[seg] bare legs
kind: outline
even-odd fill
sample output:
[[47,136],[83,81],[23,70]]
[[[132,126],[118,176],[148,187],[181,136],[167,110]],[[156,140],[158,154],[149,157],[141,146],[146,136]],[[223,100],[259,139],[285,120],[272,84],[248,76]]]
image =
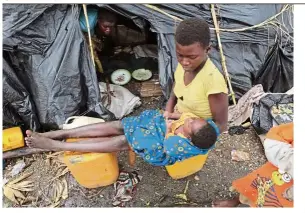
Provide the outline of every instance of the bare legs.
[[[60,130],[43,133],[39,133],[40,136],[52,139],[60,139],[58,140],[69,138],[89,138],[100,137],[115,136],[122,135],[124,134],[122,124],[121,126],[121,121],[114,121],[110,122],[103,122],[95,124],[88,125],[72,129],[66,130]],[[29,136],[30,131],[28,129],[26,133]]]
[[[129,146],[127,141],[124,135],[124,131],[122,126],[121,121],[113,121],[111,122],[105,122],[94,124],[84,126],[72,129],[66,130],[61,130],[43,133],[34,133],[28,129],[26,132],[27,136],[25,139],[27,145],[32,148],[38,148],[53,151],[65,151],[88,152],[100,152],[104,153],[120,151],[129,150]],[[64,143],[59,140],[69,138],[85,138],[82,140],[77,142],[69,143]]]
[[[62,130],[54,131],[43,133],[34,133],[28,129],[26,132],[27,136],[25,140],[28,146],[32,148],[37,148],[49,150],[54,151],[67,151],[90,152],[104,152],[102,153],[121,151],[130,149],[124,134],[123,128],[120,121],[114,121],[112,122],[103,122],[95,124],[88,125],[76,128],[67,130]],[[64,143],[59,140],[68,138],[89,138],[77,142],[69,143]]]
[[120,151],[128,150],[129,146],[124,135],[112,137],[94,138],[77,142],[68,143],[64,143],[60,141],[44,137],[39,134],[28,131],[29,134],[26,140],[27,145],[32,148],[38,148],[45,149],[53,151],[65,151],[88,152],[97,152],[106,153]]

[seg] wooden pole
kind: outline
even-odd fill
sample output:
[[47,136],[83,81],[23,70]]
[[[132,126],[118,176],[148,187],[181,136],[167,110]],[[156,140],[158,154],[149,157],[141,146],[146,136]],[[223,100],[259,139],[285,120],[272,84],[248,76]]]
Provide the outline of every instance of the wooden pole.
[[236,101],[234,91],[233,91],[229,75],[227,69],[226,65],[225,56],[224,56],[221,42],[219,30],[219,26],[217,20],[215,11],[214,4],[211,4],[211,11],[213,19],[214,25],[215,25],[215,29],[217,37],[219,49],[220,51],[221,61],[222,67],[226,77],[229,86],[230,94],[228,95],[232,96],[233,101],[234,105],[236,105]]
[[91,37],[91,35],[89,23],[87,11],[87,8],[85,4],[83,4],[83,8],[86,21],[86,23],[88,34],[89,40],[89,44],[91,55],[92,61],[95,68],[95,62],[94,58],[93,47]]
[[103,73],[103,69],[102,64],[98,57],[97,53],[94,49],[94,55],[95,61],[97,68],[100,73]]

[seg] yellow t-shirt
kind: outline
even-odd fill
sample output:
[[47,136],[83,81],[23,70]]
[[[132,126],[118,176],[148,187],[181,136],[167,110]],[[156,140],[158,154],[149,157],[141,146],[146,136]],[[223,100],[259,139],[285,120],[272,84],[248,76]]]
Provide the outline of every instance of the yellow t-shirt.
[[[173,122],[170,129],[168,131],[168,135],[167,133],[166,138],[170,137],[168,136],[172,136],[176,135],[174,133],[180,126],[184,125],[185,120],[188,118],[198,118],[198,116],[197,116],[192,113],[182,113],[181,118],[175,121],[173,121]],[[184,138],[186,138],[183,134],[179,133],[178,135]]]
[[184,81],[184,71],[181,65],[179,64],[174,74],[175,82],[174,92],[178,100],[176,105],[177,109],[180,113],[190,112],[200,117],[205,119],[212,118],[212,114],[210,108],[208,97],[210,94],[226,93],[227,95],[228,91],[227,86],[224,78],[212,61],[208,58],[204,66],[198,73],[191,83],[185,86]]

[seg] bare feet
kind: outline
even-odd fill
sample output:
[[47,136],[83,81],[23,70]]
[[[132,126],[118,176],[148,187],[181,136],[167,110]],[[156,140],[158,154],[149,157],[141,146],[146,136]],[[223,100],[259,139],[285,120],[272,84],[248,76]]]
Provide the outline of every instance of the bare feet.
[[26,133],[28,137],[25,138],[26,144],[31,148],[37,148],[49,150],[54,151],[59,151],[62,144],[62,142],[54,140],[41,136],[41,134],[37,133],[33,133],[32,131],[28,130],[27,129]]
[[[60,140],[64,138],[63,137],[60,133],[59,131],[61,131],[59,130],[57,131],[53,131],[42,133],[34,133],[40,136],[52,139],[56,139]],[[28,135],[32,134],[32,131],[30,130],[26,130],[26,133],[27,137],[31,137]]]
[[237,197],[231,200],[219,200],[213,201],[212,206],[213,207],[236,207],[240,204],[239,197]]

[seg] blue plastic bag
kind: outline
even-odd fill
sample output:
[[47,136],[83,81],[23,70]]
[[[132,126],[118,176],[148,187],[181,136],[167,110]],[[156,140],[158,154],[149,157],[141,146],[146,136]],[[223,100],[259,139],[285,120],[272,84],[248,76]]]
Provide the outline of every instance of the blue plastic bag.
[[[98,10],[93,8],[88,8],[90,9],[87,9],[88,18],[90,29],[91,34],[95,33],[94,32],[94,29],[96,25],[98,17]],[[79,20],[81,29],[84,32],[88,32],[87,28],[85,15],[83,9],[80,14]]]

